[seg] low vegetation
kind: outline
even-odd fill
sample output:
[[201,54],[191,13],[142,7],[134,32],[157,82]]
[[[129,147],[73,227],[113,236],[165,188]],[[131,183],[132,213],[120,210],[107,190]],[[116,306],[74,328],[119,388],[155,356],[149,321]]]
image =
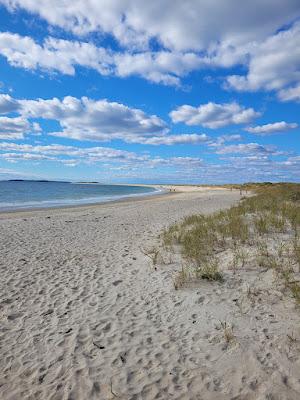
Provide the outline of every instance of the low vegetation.
[[220,325],[215,327],[218,330],[222,330],[225,341],[227,344],[231,343],[235,338],[233,331],[233,325],[228,323],[227,321],[220,321]]
[[234,189],[239,189],[242,197],[238,205],[208,216],[200,215],[192,215],[163,232],[161,238],[165,249],[170,252],[174,252],[175,247],[179,249],[181,255],[183,267],[174,278],[174,289],[179,289],[194,281],[204,280],[222,282],[224,278],[224,258],[232,260],[225,265],[234,273],[238,270],[247,267],[273,269],[278,275],[296,301],[300,303],[300,197],[300,184],[279,184],[263,183],[228,187]]

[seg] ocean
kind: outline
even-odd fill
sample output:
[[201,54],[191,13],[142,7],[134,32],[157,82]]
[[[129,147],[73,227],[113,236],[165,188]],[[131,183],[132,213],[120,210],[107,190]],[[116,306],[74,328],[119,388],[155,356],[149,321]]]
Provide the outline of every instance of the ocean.
[[42,208],[66,206],[89,204],[107,202],[129,197],[153,194],[158,191],[152,187],[138,186],[116,185],[94,184],[46,181],[0,181],[0,210],[5,211],[26,209],[35,208]]

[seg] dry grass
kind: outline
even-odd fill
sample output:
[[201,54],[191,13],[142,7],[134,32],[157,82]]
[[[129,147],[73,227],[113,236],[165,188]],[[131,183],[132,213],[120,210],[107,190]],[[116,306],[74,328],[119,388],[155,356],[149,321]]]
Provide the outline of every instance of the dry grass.
[[300,241],[298,237],[295,237],[293,241],[293,252],[294,257],[298,264],[299,270],[300,268]]
[[175,275],[173,279],[173,283],[175,290],[177,290],[185,286],[186,282],[189,280],[189,274],[185,268],[183,266],[181,270],[182,271],[177,272]]
[[233,325],[228,323],[227,321],[220,321],[220,323],[219,327],[217,327],[218,330],[222,330],[223,331],[223,335],[226,343],[228,344],[234,341],[235,337],[233,330]]
[[298,282],[290,282],[288,285],[291,291],[292,295],[296,301],[296,302],[300,304],[300,281],[296,281]]
[[299,239],[300,223],[300,184],[274,184],[266,183],[264,184],[250,184],[237,187],[244,193],[249,191],[256,192],[255,196],[243,197],[239,204],[225,211],[221,211],[209,216],[193,215],[186,218],[181,222],[164,231],[161,236],[165,249],[170,249],[175,245],[180,247],[182,257],[190,272],[181,271],[176,280],[176,288],[182,287],[189,279],[205,279],[211,281],[222,281],[223,277],[218,266],[221,252],[230,251],[233,256],[231,268],[234,272],[240,268],[244,268],[250,258],[254,264],[260,267],[274,269],[285,282],[293,297],[300,303],[300,284],[295,277],[300,271],[300,243]]
[[223,281],[223,277],[219,270],[218,262],[216,258],[215,260],[211,260],[210,262],[205,263],[196,269],[195,270],[195,274],[196,278],[204,279],[210,281],[218,281],[222,282]]
[[146,249],[140,248],[141,252],[150,259],[154,268],[156,269],[156,267],[159,261],[160,251],[161,250],[157,247],[153,247]]
[[235,274],[236,272],[236,270],[240,268],[244,268],[248,260],[248,252],[242,247],[237,247],[232,250],[233,254],[233,258],[231,268],[234,272]]

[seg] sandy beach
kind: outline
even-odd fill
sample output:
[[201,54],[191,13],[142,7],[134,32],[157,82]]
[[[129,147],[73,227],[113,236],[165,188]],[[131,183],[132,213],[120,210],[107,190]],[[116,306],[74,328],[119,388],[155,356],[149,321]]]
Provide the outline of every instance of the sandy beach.
[[[174,193],[127,201],[91,206],[0,214],[0,297],[0,399],[5,400],[39,399],[43,400],[174,399],[248,400],[253,399],[291,400],[300,398],[300,355],[299,342],[289,339],[299,336],[300,315],[293,300],[282,296],[271,284],[272,270],[249,276],[259,289],[255,303],[245,295],[245,277],[238,275],[221,283],[200,282],[198,287],[174,290],[172,278],[178,264],[161,265],[154,269],[143,250],[158,244],[158,236],[163,229],[193,213],[207,214],[237,203],[240,198],[239,192],[222,189],[177,187]],[[220,321],[227,321],[234,325],[235,340],[229,345],[225,343],[220,327]],[[236,302],[243,297],[245,302]]]

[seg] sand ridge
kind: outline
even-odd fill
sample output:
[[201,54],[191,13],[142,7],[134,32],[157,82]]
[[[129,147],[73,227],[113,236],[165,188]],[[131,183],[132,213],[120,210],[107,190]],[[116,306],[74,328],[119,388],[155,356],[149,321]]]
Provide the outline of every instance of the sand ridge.
[[[300,319],[292,301],[277,303],[270,293],[270,301],[257,302],[250,327],[246,317],[232,306],[236,293],[230,289],[230,280],[223,286],[205,283],[192,290],[175,291],[172,282],[172,264],[155,270],[141,250],[156,243],[160,230],[185,216],[197,212],[208,213],[230,206],[239,200],[240,196],[236,191],[210,189],[180,193],[164,197],[97,206],[0,215],[1,320],[0,335],[0,398],[4,400],[13,399],[49,399],[53,400],[118,399],[299,399],[299,351],[294,344],[280,339],[286,330],[299,326]],[[237,342],[227,347],[217,324],[224,319],[234,320],[240,333]],[[244,293],[242,285],[234,290]]]

